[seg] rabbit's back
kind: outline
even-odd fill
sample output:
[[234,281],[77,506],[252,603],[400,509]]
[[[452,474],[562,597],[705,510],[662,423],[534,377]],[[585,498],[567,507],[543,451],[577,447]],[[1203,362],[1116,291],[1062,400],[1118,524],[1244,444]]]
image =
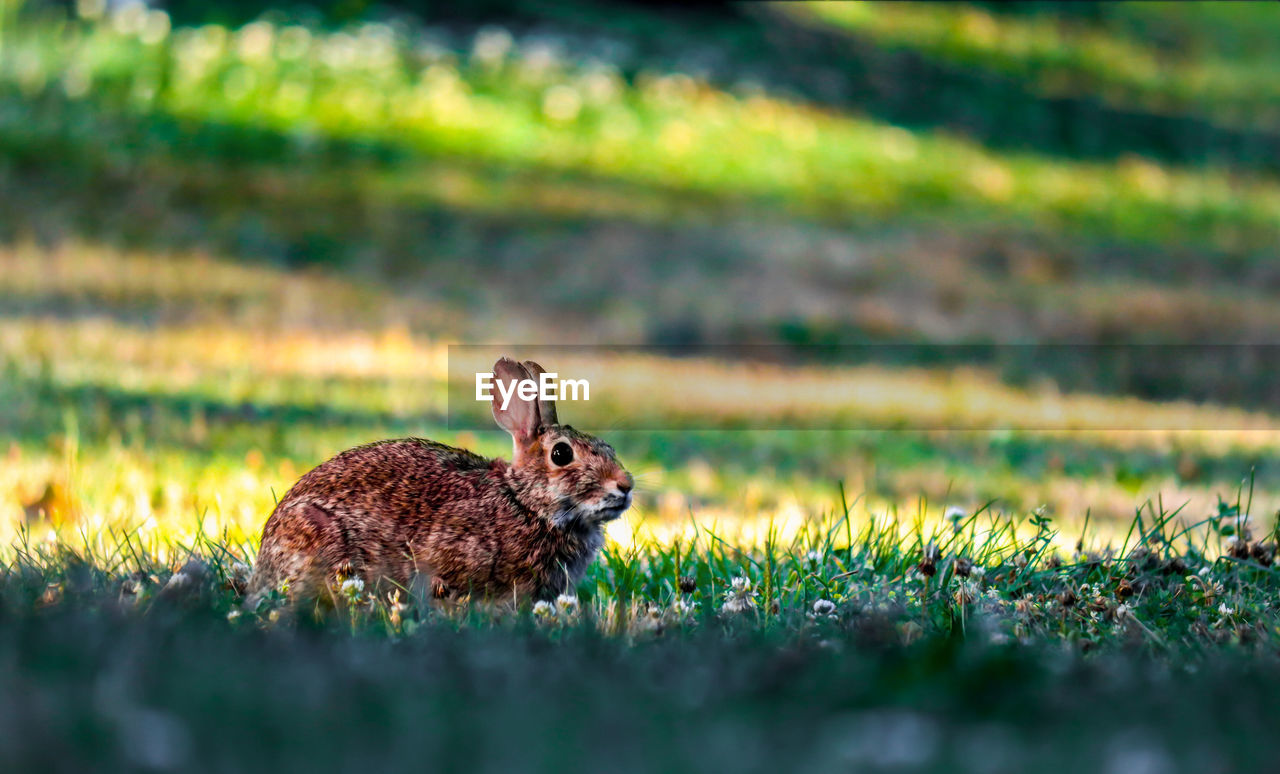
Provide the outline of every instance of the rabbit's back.
[[369,444],[344,451],[308,472],[291,488],[279,505],[304,500],[329,508],[362,513],[378,513],[393,520],[405,520],[449,501],[471,497],[490,488],[486,485],[492,462],[471,452],[424,439],[410,438]]
[[370,581],[383,578],[402,586],[421,570],[421,540],[434,534],[466,534],[484,530],[484,522],[472,514],[502,509],[499,464],[467,451],[420,439],[405,439],[360,446],[339,454],[305,474],[279,502],[264,527],[262,543],[250,586],[251,604],[263,593],[289,583],[292,596],[315,596],[338,575],[349,575]]

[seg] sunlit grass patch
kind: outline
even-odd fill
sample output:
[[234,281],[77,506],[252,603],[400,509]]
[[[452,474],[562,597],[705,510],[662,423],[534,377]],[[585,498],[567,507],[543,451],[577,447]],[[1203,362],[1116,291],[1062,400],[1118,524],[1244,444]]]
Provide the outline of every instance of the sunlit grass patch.
[[[867,498],[872,512],[909,512],[920,498],[975,507],[991,499],[1007,511],[1047,504],[1064,524],[1078,525],[1088,512],[1107,530],[1145,500],[1160,497],[1196,516],[1212,508],[1214,488],[1246,474],[1274,449],[1273,418],[1262,412],[1016,388],[982,372],[861,367],[788,367],[622,355],[597,361],[570,358],[555,365],[566,373],[604,367],[617,377],[618,394],[564,408],[565,418],[613,440],[641,481],[634,525],[668,531],[692,518],[702,523],[758,525],[800,520],[832,504],[836,479]],[[509,441],[485,422],[474,431],[445,427],[445,344],[395,329],[333,333],[323,329],[166,324],[143,326],[88,316],[81,319],[17,318],[0,322],[3,382],[10,396],[0,415],[10,439],[0,506],[9,530],[47,510],[50,521],[119,526],[150,520],[184,535],[207,517],[206,532],[255,535],[274,501],[307,469],[344,448],[385,437],[423,435],[495,455],[509,454]],[[1265,477],[1257,488],[1260,513],[1277,504],[1273,485]],[[772,423],[773,431],[729,430],[745,423]],[[706,387],[732,383],[732,393]],[[1196,471],[1214,465],[1208,478]]]
[[[509,441],[483,417],[475,432],[445,427],[447,339],[404,327],[389,291],[345,283],[337,273],[296,272],[229,261],[199,252],[142,253],[68,242],[51,250],[23,243],[0,251],[0,293],[17,313],[0,322],[0,380],[7,398],[0,412],[7,456],[0,502],[7,531],[46,511],[50,522],[121,527],[155,520],[159,534],[189,534],[205,519],[205,532],[256,535],[273,503],[304,471],[342,449],[381,438],[420,434],[496,456],[509,453]],[[1262,412],[1013,387],[987,371],[866,366],[784,366],[625,354],[597,360],[569,357],[555,367],[589,376],[602,368],[613,375],[593,401],[565,408],[565,418],[613,440],[640,479],[641,496],[630,526],[675,535],[690,519],[724,528],[801,520],[832,506],[837,480],[877,512],[909,512],[920,501],[976,507],[990,499],[1007,512],[1048,505],[1064,525],[1078,526],[1088,512],[1104,530],[1128,518],[1139,503],[1160,497],[1198,516],[1212,508],[1215,491],[1258,468],[1258,512],[1274,505],[1269,456],[1274,447],[1274,418]],[[765,425],[779,430],[728,430]]]

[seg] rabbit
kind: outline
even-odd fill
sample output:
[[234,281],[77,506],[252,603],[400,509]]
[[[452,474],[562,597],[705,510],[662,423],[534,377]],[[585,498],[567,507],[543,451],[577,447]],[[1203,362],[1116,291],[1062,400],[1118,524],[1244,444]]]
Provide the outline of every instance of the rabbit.
[[[287,599],[325,604],[337,579],[358,578],[371,590],[393,594],[396,587],[439,599],[460,599],[469,595],[492,599],[547,601],[575,587],[603,544],[605,524],[620,517],[631,506],[634,480],[606,442],[558,423],[555,401],[523,400],[513,391],[505,410],[496,396],[491,409],[496,422],[513,437],[513,460],[488,459],[465,450],[418,438],[377,442],[344,451],[304,475],[281,499],[264,525],[260,551],[247,591],[246,608],[255,611],[264,595],[287,586]],[[504,356],[493,366],[496,383],[538,380],[544,369],[532,361],[517,362]]]

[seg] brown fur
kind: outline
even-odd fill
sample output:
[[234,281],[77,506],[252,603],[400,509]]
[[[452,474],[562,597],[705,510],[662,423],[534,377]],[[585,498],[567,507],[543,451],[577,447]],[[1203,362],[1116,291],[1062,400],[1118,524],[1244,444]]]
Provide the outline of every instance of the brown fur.
[[[494,405],[495,418],[515,439],[515,462],[486,459],[470,452],[423,439],[386,441],[346,450],[304,475],[280,501],[264,526],[261,548],[249,589],[248,605],[255,608],[262,595],[287,583],[291,600],[321,600],[328,586],[341,576],[362,578],[368,590],[429,589],[436,596],[455,598],[467,594],[491,598],[551,598],[574,587],[602,545],[604,524],[629,507],[632,480],[607,443],[556,423],[554,405],[521,403],[514,396],[507,412]],[[494,368],[499,380],[535,374],[541,370],[535,363],[520,364],[504,359]],[[562,467],[551,463],[550,450],[560,441],[573,447],[573,461]]]

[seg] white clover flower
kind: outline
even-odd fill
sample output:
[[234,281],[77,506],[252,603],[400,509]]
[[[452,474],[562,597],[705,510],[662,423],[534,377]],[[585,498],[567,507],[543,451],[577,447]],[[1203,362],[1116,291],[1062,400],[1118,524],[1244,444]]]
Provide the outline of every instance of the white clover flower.
[[615,68],[605,64],[595,63],[584,73],[580,80],[584,91],[591,101],[597,104],[605,104],[616,98],[622,89],[622,81]]
[[350,34],[344,32],[334,34],[322,39],[319,52],[321,59],[325,65],[334,70],[342,70],[352,65],[358,56],[356,41]]
[[147,10],[145,3],[138,0],[130,0],[118,5],[111,15],[112,24],[116,32],[122,35],[135,35],[141,32],[145,25]]
[[236,33],[236,47],[241,58],[249,61],[264,60],[269,57],[274,44],[275,30],[273,26],[268,23],[259,21],[248,24]]
[[98,19],[104,14],[107,4],[105,0],[78,0],[76,4],[77,13],[83,18],[90,19]]
[[698,603],[684,598],[678,598],[671,604],[671,609],[677,618],[686,618],[691,616],[697,611]]
[[1210,572],[1210,567],[1205,565],[1198,573],[1199,577],[1203,578],[1208,576]]
[[556,609],[553,604],[545,600],[540,600],[533,606],[533,614],[539,621],[549,621],[555,618],[556,614]]
[[568,594],[561,594],[556,598],[555,603],[557,609],[560,614],[570,617],[575,616],[579,610],[579,602],[576,596]]
[[350,598],[358,597],[364,590],[364,581],[356,576],[343,581],[340,587],[341,593]]
[[579,115],[582,105],[581,97],[573,87],[563,84],[559,84],[549,88],[543,95],[542,106],[542,111],[545,116],[555,122],[562,123],[572,121]]
[[141,27],[138,33],[140,41],[147,45],[156,45],[167,37],[172,27],[168,13],[162,10],[154,10],[148,12],[144,17]]
[[1115,619],[1118,621],[1124,621],[1132,617],[1132,611],[1129,605],[1125,603],[1121,603],[1114,611]]
[[1225,603],[1221,603],[1218,608],[1218,611],[1222,616],[1227,617],[1234,615],[1235,611]]
[[649,632],[658,632],[662,630],[665,623],[663,611],[657,604],[650,604],[647,609],[645,615],[637,622],[640,628]]
[[970,574],[972,578],[980,580],[985,576],[985,568],[979,565],[975,565],[970,569]]
[[557,47],[545,41],[534,40],[518,47],[521,69],[525,75],[534,79],[542,78],[558,67],[561,61]]
[[277,44],[278,55],[281,59],[290,60],[297,59],[303,56],[310,47],[312,38],[309,30],[301,26],[289,26],[280,31]]
[[722,612],[733,614],[745,612],[755,607],[754,593],[751,581],[746,576],[739,576],[732,579],[730,588],[725,593],[726,600],[721,608]]
[[836,610],[836,606],[834,602],[824,599],[819,599],[814,602],[812,607],[813,613],[817,616],[832,616]]
[[728,614],[737,614],[746,612],[754,607],[754,599],[746,598],[729,597],[721,607],[721,611]]
[[514,40],[508,31],[499,27],[485,27],[478,32],[473,42],[472,55],[478,60],[487,64],[496,64],[506,57],[513,47]]
[[142,589],[142,582],[136,577],[128,577],[121,585],[121,594],[127,596],[137,596]]
[[979,595],[979,590],[976,583],[969,581],[962,581],[958,585],[953,595],[956,603],[962,606],[970,605],[976,602]]
[[806,561],[813,566],[821,563],[821,555],[815,550],[809,550],[806,555]]
[[227,579],[236,584],[247,584],[251,575],[251,568],[244,562],[237,561],[232,563]]

